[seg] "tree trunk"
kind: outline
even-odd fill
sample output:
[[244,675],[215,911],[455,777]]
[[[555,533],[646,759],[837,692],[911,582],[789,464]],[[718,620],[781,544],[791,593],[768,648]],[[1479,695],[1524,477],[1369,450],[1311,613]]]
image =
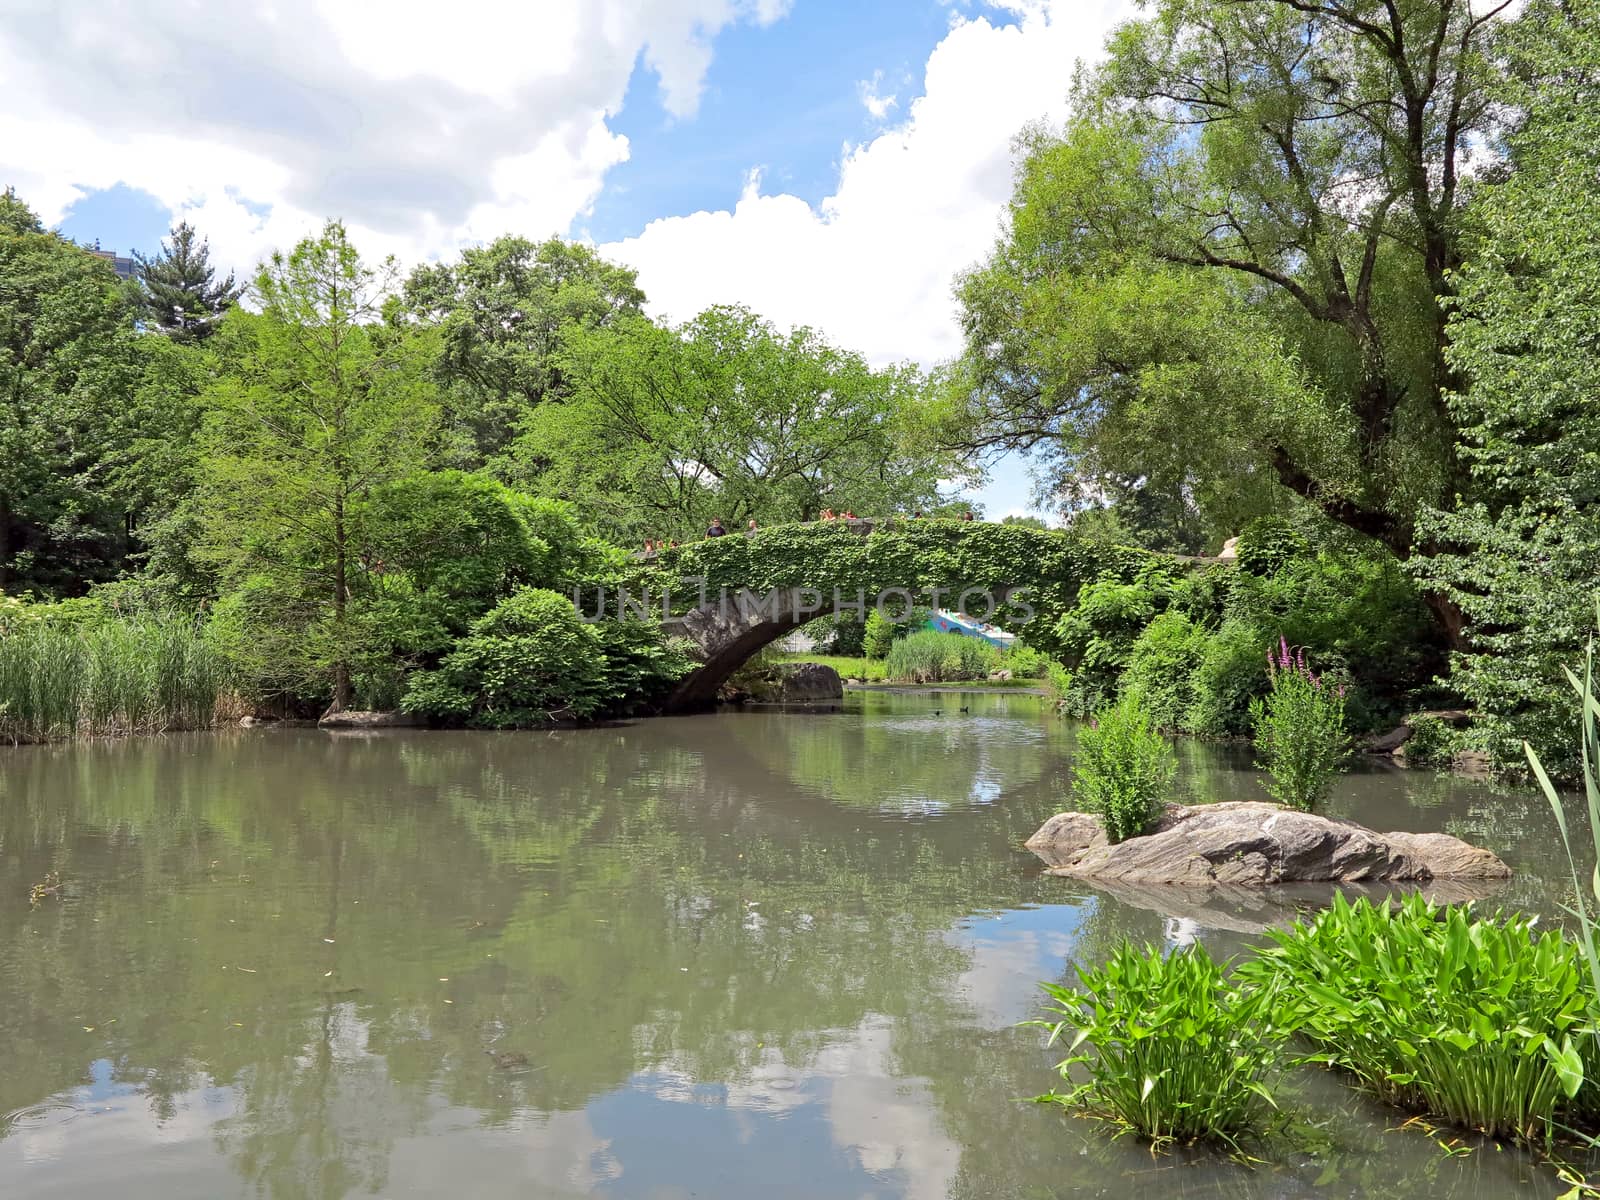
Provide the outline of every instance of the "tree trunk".
[[333,699],[327,713],[343,712],[349,707],[352,696],[351,674],[347,653],[346,631],[347,609],[347,539],[343,496],[335,499],[335,565],[334,604],[337,646],[334,673]]

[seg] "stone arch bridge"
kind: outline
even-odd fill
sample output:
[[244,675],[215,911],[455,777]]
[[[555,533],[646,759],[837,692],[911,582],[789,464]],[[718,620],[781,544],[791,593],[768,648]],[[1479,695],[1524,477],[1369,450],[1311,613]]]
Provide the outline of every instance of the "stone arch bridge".
[[669,633],[688,639],[702,665],[679,683],[663,707],[670,713],[709,708],[723,683],[758,650],[818,616],[848,609],[863,615],[881,600],[891,614],[912,604],[962,609],[983,617],[991,604],[997,624],[1023,635],[1033,622],[1052,623],[1075,603],[1080,586],[1105,576],[1129,579],[1151,567],[1180,561],[1170,556],[1085,541],[1068,532],[956,520],[854,519],[778,526],[696,543],[639,559],[629,580],[601,602],[610,616],[623,609],[663,616]]

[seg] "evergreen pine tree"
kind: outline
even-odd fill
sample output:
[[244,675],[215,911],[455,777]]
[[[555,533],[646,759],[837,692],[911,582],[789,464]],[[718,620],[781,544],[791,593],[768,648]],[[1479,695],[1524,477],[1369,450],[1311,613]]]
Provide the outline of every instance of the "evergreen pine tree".
[[186,221],[173,227],[159,254],[150,259],[135,252],[138,277],[142,285],[147,320],[178,340],[203,340],[214,331],[219,317],[242,293],[231,272],[222,282],[214,282],[215,270],[209,263],[209,246]]

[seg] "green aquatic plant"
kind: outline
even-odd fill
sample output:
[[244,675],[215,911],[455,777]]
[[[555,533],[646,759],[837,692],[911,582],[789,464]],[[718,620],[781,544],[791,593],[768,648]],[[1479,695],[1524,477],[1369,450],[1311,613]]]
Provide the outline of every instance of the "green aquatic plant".
[[[1050,1019],[1029,1022],[1049,1029],[1051,1046],[1071,1032],[1068,1055],[1057,1067],[1064,1079],[1082,1067],[1088,1078],[1065,1093],[1053,1091],[1035,1100],[1082,1110],[1156,1144],[1213,1140],[1237,1148],[1241,1138],[1267,1130],[1277,1111],[1272,1094],[1288,1032],[1278,1021],[1274,988],[1241,988],[1227,977],[1228,962],[1216,963],[1198,943],[1166,956],[1149,947],[1139,951],[1124,941],[1102,968],[1078,967],[1078,988],[1048,983],[1041,985],[1050,998]],[[1077,1053],[1087,1045],[1093,1054]]]
[[1325,798],[1348,750],[1344,687],[1309,669],[1303,649],[1294,652],[1281,637],[1278,652],[1266,651],[1271,690],[1265,698],[1253,698],[1249,707],[1261,767],[1269,774],[1266,789],[1279,802],[1300,811],[1312,812]]
[[1277,988],[1277,1020],[1301,1034],[1315,1050],[1308,1060],[1345,1071],[1383,1100],[1500,1137],[1529,1141],[1550,1137],[1595,1064],[1595,1032],[1583,954],[1556,930],[1538,931],[1535,919],[1518,914],[1474,917],[1469,905],[1438,907],[1413,894],[1397,905],[1360,899],[1353,904],[1337,893],[1330,908],[1285,930],[1269,931],[1273,942],[1239,970],[1248,985]]
[[1130,690],[1098,713],[1093,723],[1079,732],[1074,760],[1074,796],[1084,808],[1101,814],[1109,841],[1115,843],[1142,834],[1161,813],[1176,770],[1176,759],[1170,743],[1155,728],[1139,693]]
[[[1586,995],[1591,1021],[1600,1027],[1600,852],[1600,700],[1596,697],[1594,684],[1595,640],[1591,635],[1586,645],[1583,679],[1567,668],[1564,675],[1578,697],[1580,757],[1585,800],[1596,864],[1590,871],[1586,890],[1572,843],[1563,801],[1539,755],[1527,741],[1523,745],[1525,755],[1556,820],[1572,877],[1574,901],[1567,910],[1577,922],[1578,942],[1588,974]],[[1600,1079],[1592,1071],[1584,1096],[1587,1111],[1600,1111]],[[1584,895],[1587,889],[1597,907],[1592,910]],[[1600,625],[1600,598],[1596,599],[1596,618]]]

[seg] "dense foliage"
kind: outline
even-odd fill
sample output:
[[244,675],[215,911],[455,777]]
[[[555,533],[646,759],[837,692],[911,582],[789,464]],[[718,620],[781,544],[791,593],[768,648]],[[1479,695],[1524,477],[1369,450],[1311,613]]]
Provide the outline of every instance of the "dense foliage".
[[657,629],[635,623],[592,625],[582,621],[568,596],[544,589],[523,587],[475,621],[435,670],[414,673],[402,702],[407,711],[488,728],[526,728],[561,719],[581,719],[616,710],[628,699],[647,699],[681,676],[687,664],[681,654],[664,643]]
[[1521,739],[1530,739],[1563,771],[1572,767],[1561,665],[1575,660],[1593,623],[1592,596],[1600,544],[1600,470],[1595,453],[1600,427],[1596,390],[1600,366],[1600,188],[1600,6],[1590,0],[1534,4],[1509,37],[1511,71],[1501,88],[1503,102],[1523,115],[1507,142],[1511,172],[1482,191],[1476,210],[1485,234],[1461,275],[1450,330],[1449,362],[1461,385],[1450,395],[1450,410],[1461,429],[1461,454],[1474,486],[1455,506],[1424,515],[1425,530],[1441,551],[1417,564],[1420,576],[1450,596],[1471,622],[1467,648],[1457,656],[1451,682],[1480,714],[1480,738],[1503,765],[1521,764]]
[[1160,727],[1212,736],[1245,736],[1252,730],[1250,703],[1268,691],[1267,650],[1286,639],[1312,657],[1332,681],[1346,688],[1351,726],[1362,731],[1397,721],[1443,663],[1443,647],[1415,586],[1392,558],[1319,525],[1316,542],[1271,520],[1252,525],[1240,539],[1239,565],[1186,570],[1153,560],[1137,575],[1097,580],[1080,591],[1076,603],[1056,622],[1053,639],[1029,638],[1057,650],[1069,674],[1062,682],[1062,704],[1071,713],[1085,718],[1127,686],[1139,689]]
[[871,369],[859,356],[839,349],[808,328],[782,333],[744,308],[714,308],[678,329],[665,328],[641,316],[619,318],[613,327],[579,326],[569,330],[559,364],[571,393],[561,405],[542,405],[527,412],[511,450],[513,475],[579,502],[600,530],[621,544],[699,537],[717,516],[740,530],[753,518],[762,525],[815,519],[826,506],[868,514],[919,509],[938,500],[938,479],[951,468],[937,457],[906,453],[899,426],[915,418],[922,377],[912,368]]

